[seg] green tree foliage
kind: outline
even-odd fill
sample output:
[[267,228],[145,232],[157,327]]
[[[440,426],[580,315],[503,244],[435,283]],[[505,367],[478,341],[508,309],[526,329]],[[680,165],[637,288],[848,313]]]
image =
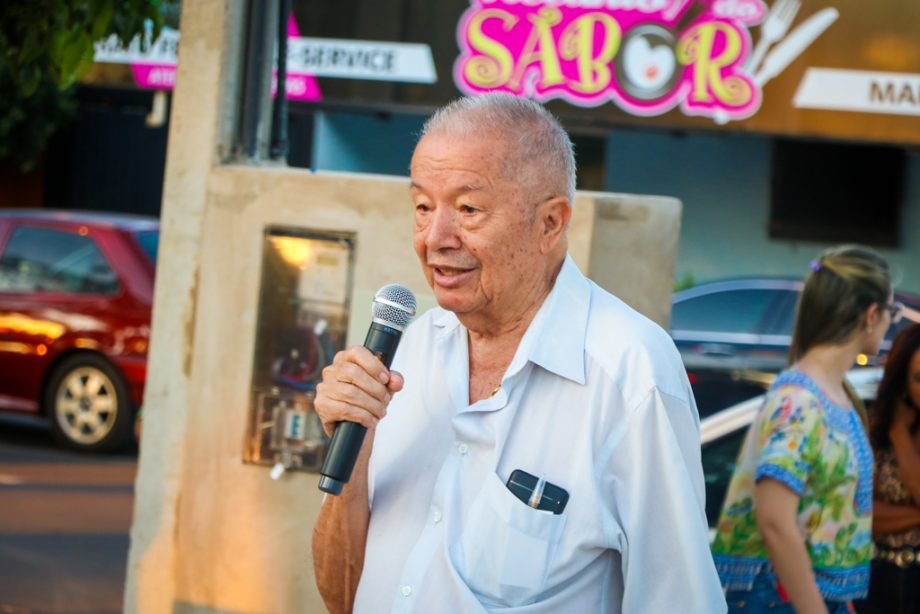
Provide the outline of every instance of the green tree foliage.
[[93,64],[94,42],[114,34],[125,44],[148,28],[155,39],[162,24],[161,0],[0,0],[0,158],[12,159],[25,171],[32,167],[51,134],[74,113],[73,85]]

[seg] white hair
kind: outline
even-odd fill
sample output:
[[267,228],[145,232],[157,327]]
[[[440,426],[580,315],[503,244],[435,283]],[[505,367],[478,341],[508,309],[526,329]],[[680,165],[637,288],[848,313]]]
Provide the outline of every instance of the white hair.
[[536,185],[524,185],[524,189],[538,188],[538,184],[552,190],[553,194],[540,194],[541,198],[564,195],[573,204],[576,185],[576,166],[573,145],[568,135],[557,119],[539,103],[504,92],[492,92],[473,97],[460,98],[441,108],[428,119],[422,128],[421,137],[436,133],[454,134],[463,136],[487,134],[491,137],[501,136],[512,146],[504,171],[511,176]]

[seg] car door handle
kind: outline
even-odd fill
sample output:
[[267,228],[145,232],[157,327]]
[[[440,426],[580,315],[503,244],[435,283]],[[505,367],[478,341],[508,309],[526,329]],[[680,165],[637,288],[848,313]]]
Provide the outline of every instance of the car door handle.
[[734,356],[736,352],[734,348],[729,344],[715,343],[704,343],[699,346],[699,353],[704,355],[715,356]]

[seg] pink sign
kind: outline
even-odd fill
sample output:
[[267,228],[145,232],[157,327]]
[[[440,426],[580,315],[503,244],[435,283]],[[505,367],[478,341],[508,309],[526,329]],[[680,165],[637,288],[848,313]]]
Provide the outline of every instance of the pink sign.
[[750,26],[762,22],[767,9],[761,0],[715,0],[705,3],[686,0],[568,0],[564,2],[539,2],[535,0],[473,0],[458,24],[458,38],[461,54],[453,66],[456,85],[470,95],[499,89],[543,101],[560,98],[576,106],[592,107],[611,102],[632,115],[651,116],[663,114],[678,106],[685,115],[713,117],[720,121],[750,117],[760,107],[761,89],[754,75],[744,66],[751,52]]
[[[315,77],[309,74],[300,72],[293,72],[289,70],[286,76],[285,82],[287,99],[291,100],[314,101],[320,101],[322,98],[318,83]],[[300,31],[293,14],[290,13],[287,24],[287,31],[288,39],[296,38],[300,38]],[[277,87],[277,74],[273,75],[272,90],[272,94],[274,97]]]
[[[135,81],[140,88],[150,89],[170,90],[174,88],[177,68],[176,63],[132,63],[131,66]],[[287,99],[291,100],[312,101],[318,101],[323,98],[316,78],[310,74],[299,72],[288,72],[285,79]],[[300,37],[299,29],[292,15],[288,19],[288,39]],[[272,82],[272,95],[274,96],[277,86],[276,73]]]
[[170,90],[174,88],[176,73],[176,64],[154,64],[132,63],[131,68],[136,82],[138,86],[146,89],[155,89]]

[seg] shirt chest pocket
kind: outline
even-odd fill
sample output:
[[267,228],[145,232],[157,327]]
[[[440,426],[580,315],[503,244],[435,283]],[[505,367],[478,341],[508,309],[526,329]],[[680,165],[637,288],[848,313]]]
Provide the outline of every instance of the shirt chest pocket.
[[471,589],[487,604],[517,606],[532,603],[543,590],[566,520],[565,515],[532,509],[513,495],[495,474],[490,473],[478,497],[471,506],[458,541],[451,546],[451,557],[460,575]]

